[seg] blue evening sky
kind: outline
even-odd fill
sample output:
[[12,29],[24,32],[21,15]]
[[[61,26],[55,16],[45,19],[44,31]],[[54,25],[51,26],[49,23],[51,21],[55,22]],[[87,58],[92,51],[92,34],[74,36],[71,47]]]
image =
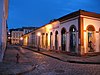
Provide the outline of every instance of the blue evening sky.
[[9,10],[8,23],[8,27],[11,28],[16,28],[24,26],[38,26],[38,27],[50,22],[50,20],[55,19],[56,19],[70,13],[78,10],[81,9],[88,11],[99,13],[100,13],[100,0],[9,0]]

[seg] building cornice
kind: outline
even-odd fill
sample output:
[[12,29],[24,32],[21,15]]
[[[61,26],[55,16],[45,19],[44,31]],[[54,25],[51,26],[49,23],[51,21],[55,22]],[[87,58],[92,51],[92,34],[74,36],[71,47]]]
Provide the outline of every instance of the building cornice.
[[90,12],[83,10],[80,10],[73,12],[62,17],[56,20],[59,20],[60,22],[73,18],[81,15],[90,17],[99,18],[100,20],[100,14],[94,13],[95,12]]

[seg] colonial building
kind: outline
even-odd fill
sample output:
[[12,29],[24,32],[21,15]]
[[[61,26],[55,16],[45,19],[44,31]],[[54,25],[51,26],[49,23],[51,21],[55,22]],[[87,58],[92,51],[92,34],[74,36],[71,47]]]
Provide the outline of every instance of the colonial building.
[[[43,26],[28,34],[22,37],[24,38],[23,41],[24,41],[23,44],[28,46],[29,44],[30,42],[31,44],[31,46],[39,47],[40,48],[50,50],[56,50],[65,52],[75,54],[83,55],[89,53],[100,53],[100,14],[95,13],[82,10],[78,10],[78,11],[73,12],[60,18],[53,21]],[[31,38],[28,38],[29,36]],[[27,41],[30,40],[32,41]],[[26,36],[27,38],[25,38]]]
[[0,63],[2,61],[4,54],[6,46],[7,36],[7,28],[6,30],[7,27],[6,26],[7,22],[6,24],[7,20],[8,14],[8,0],[0,0]]
[[10,38],[8,39],[11,45],[12,44],[20,44],[21,36],[33,31],[38,27],[23,27],[21,28],[11,29],[9,30],[10,32],[8,37]]
[[19,44],[20,42],[20,38],[23,34],[23,29],[19,28],[15,29],[10,29],[10,33],[11,37],[8,37],[12,40],[10,40],[11,44]]

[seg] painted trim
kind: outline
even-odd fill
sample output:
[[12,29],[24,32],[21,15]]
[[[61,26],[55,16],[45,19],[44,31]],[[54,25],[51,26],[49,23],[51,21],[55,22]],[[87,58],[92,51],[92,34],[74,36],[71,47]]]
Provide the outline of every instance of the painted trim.
[[100,18],[88,17],[90,16],[79,15],[82,17],[88,19],[96,20],[100,21]]
[[96,31],[96,33],[99,33],[99,31]]
[[92,25],[88,25],[86,29],[87,31],[89,27],[93,27],[94,28],[93,31],[95,31],[95,27]]
[[78,36],[80,41],[79,46],[79,50],[80,54],[84,54],[83,50],[84,48],[84,29],[83,31],[84,27],[84,23],[83,25],[84,21],[83,23],[83,17],[80,16],[78,22],[78,27],[79,31]]

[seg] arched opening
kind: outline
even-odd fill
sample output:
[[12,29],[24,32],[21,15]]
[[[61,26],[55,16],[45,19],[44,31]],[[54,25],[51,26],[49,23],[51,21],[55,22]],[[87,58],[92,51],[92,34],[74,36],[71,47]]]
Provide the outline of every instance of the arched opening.
[[45,46],[45,33],[42,33],[42,48],[46,47]]
[[76,37],[76,33],[77,31],[75,26],[73,25],[71,26],[69,32],[70,30],[70,52],[76,52],[76,48],[77,46],[76,41],[77,41]]
[[61,33],[61,47],[62,51],[66,51],[66,29],[64,28],[62,28]]
[[50,36],[50,49],[53,49],[53,35],[51,31]]
[[88,52],[94,52],[94,47],[95,39],[94,35],[95,37],[95,29],[93,25],[88,25],[87,28],[88,42]]
[[46,32],[46,48],[48,48],[48,34]]
[[55,50],[58,50],[58,31],[56,31],[55,34]]

